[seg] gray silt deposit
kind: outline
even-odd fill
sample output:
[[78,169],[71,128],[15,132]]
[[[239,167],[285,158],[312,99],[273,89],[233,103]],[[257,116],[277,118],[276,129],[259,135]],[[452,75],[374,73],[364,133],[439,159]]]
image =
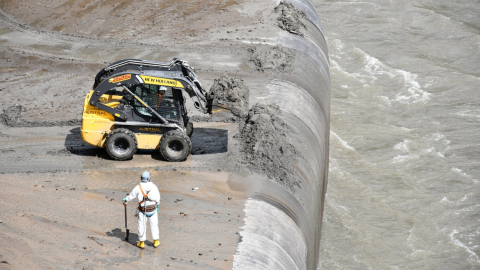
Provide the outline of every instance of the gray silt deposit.
[[68,156],[72,155],[72,152],[71,151],[64,148],[64,149],[59,150],[55,150],[47,151],[47,155],[60,156]]
[[258,71],[268,71],[276,73],[287,73],[293,71],[292,65],[294,60],[295,54],[293,51],[280,45],[277,45],[273,47],[262,47],[260,46],[256,47],[252,46],[247,50],[250,54],[250,58],[247,63],[253,68]]
[[210,115],[195,115],[191,117],[190,116],[190,120],[194,122],[209,122],[228,123],[236,123],[242,118],[240,118],[236,116],[232,116],[227,118],[217,119],[212,118],[212,116]]
[[14,105],[16,106],[11,106],[4,110],[3,114],[0,117],[2,124],[12,127],[17,125],[18,122],[22,120],[21,117],[21,112],[25,109],[20,105]]
[[248,110],[249,106],[249,89],[245,85],[243,79],[236,77],[230,77],[224,73],[221,77],[215,79],[213,84],[208,93],[209,98],[213,98],[213,105],[221,106],[225,106],[231,109],[233,114],[236,116],[241,117],[245,116]]
[[281,112],[279,106],[271,103],[267,104],[261,103],[257,103],[249,112],[245,120],[241,125],[239,136],[243,145],[242,151],[244,155],[244,159],[254,171],[263,173],[281,185],[287,188],[294,194],[296,187],[300,188],[298,176],[294,172],[294,164],[297,160],[299,156],[298,152],[288,139],[290,128],[279,116]]
[[[150,16],[155,14],[140,4],[136,12],[138,16],[136,21],[132,22],[138,26],[147,26],[146,31],[135,33],[135,39],[146,43],[138,44],[133,41],[125,41],[132,33],[118,33],[120,23],[124,21],[116,9],[111,12],[104,9],[94,10],[83,16],[66,16],[61,20],[51,20],[45,23],[45,29],[58,29],[62,26],[67,28],[60,33],[39,33],[25,29],[20,34],[34,37],[42,40],[46,37],[52,40],[56,40],[61,37],[58,47],[50,47],[37,46],[29,48],[24,45],[18,47],[27,49],[16,51],[9,51],[7,56],[12,58],[12,67],[19,65],[24,58],[23,53],[28,55],[28,51],[41,51],[45,57],[38,61],[39,65],[31,68],[39,69],[51,66],[65,67],[64,62],[56,58],[48,59],[52,52],[56,52],[66,59],[81,59],[87,62],[95,70],[97,61],[109,61],[124,56],[127,51],[130,57],[159,56],[181,53],[183,55],[201,55],[203,60],[201,64],[202,70],[207,71],[206,76],[218,76],[225,72],[237,72],[239,77],[246,76],[254,81],[256,91],[251,93],[255,98],[269,98],[270,94],[263,96],[269,92],[261,90],[271,86],[274,91],[279,85],[271,82],[271,76],[252,73],[237,66],[233,67],[230,63],[240,63],[245,60],[245,49],[245,41],[255,43],[264,38],[276,44],[288,45],[292,52],[300,51],[297,55],[304,54],[308,56],[301,62],[295,59],[290,60],[291,70],[299,70],[306,66],[314,66],[302,72],[296,72],[299,81],[315,81],[300,87],[292,87],[292,91],[287,92],[282,89],[278,89],[281,96],[276,100],[282,109],[282,114],[277,110],[262,112],[254,110],[265,107],[259,106],[251,111],[255,114],[248,118],[238,118],[237,121],[244,123],[245,131],[249,129],[254,131],[263,132],[263,137],[252,137],[248,134],[244,133],[245,143],[253,144],[251,153],[243,153],[237,154],[243,146],[241,140],[237,145],[235,140],[228,140],[228,151],[220,155],[202,155],[192,156],[192,162],[183,163],[186,172],[191,171],[207,171],[217,167],[224,172],[229,172],[230,168],[239,164],[237,159],[242,159],[248,155],[251,160],[240,161],[243,166],[267,175],[270,181],[262,177],[253,177],[256,181],[252,187],[248,186],[248,192],[256,195],[244,205],[245,221],[241,230],[235,229],[241,239],[238,244],[236,237],[231,245],[222,240],[222,249],[228,246],[238,245],[238,253],[234,256],[233,269],[317,269],[321,227],[321,216],[328,169],[328,146],[327,142],[329,122],[329,73],[326,59],[318,57],[328,57],[322,34],[304,20],[307,29],[299,27],[300,31],[309,37],[319,37],[313,41],[324,53],[319,53],[313,50],[301,51],[307,45],[308,40],[297,35],[291,35],[277,25],[277,19],[281,13],[274,13],[275,2],[265,1],[253,1],[246,3],[239,3],[243,8],[242,14],[238,14],[239,10],[228,7],[219,13],[218,6],[206,1],[200,1],[199,5],[204,4],[202,9],[198,11],[198,16],[186,16],[180,24],[196,24],[199,15],[202,19],[202,28],[206,29],[207,39],[203,35],[186,35],[184,40],[163,39],[157,37],[174,36],[179,22],[174,20],[167,20],[162,23],[162,27],[147,28],[150,24],[145,24]],[[40,161],[35,164],[36,158],[32,159],[30,152],[24,151],[15,154],[14,158],[9,157],[4,167],[9,173],[27,163],[28,170],[43,172],[54,170],[107,170],[107,175],[111,174],[111,167],[123,166],[127,163],[116,165],[108,160],[104,159],[93,151],[86,154],[77,154],[81,141],[79,130],[68,132],[64,130],[46,128],[45,135],[52,134],[49,144],[45,144],[43,140],[37,143],[38,147],[34,153],[49,160],[49,162]],[[291,104],[307,104],[303,101],[311,102],[316,107],[308,112],[318,117],[312,118],[323,120],[311,122],[307,120],[298,118],[298,125],[292,122],[291,116],[297,111],[291,110]],[[224,37],[224,23],[233,29],[238,28],[240,32],[247,29],[252,30],[240,40],[232,40],[228,46],[218,46],[217,37]],[[10,255],[4,258],[10,262],[22,257],[22,263],[28,267],[23,261],[30,259],[32,265],[41,265],[56,268],[50,257],[45,258],[25,256],[19,251],[26,245],[16,246],[17,255]],[[65,35],[62,33],[77,33],[78,29],[72,26],[72,21],[84,20],[99,23],[95,30],[85,32],[86,38]],[[51,8],[43,12],[39,11],[32,15],[21,9],[16,9],[12,3],[8,2],[10,12],[18,12],[13,15],[23,19],[30,23],[51,13]],[[137,161],[128,161],[134,167],[125,170],[138,172],[145,166],[151,166],[150,155],[137,155]],[[28,113],[22,112],[22,116],[30,121],[35,122],[28,117],[40,117],[44,115],[45,119],[37,118],[42,121],[50,120],[57,120],[58,114],[39,112],[33,112],[28,106]],[[96,251],[95,263],[101,267],[108,263],[109,255],[97,251],[106,251],[106,248],[95,250],[88,246],[89,255]],[[315,14],[309,11],[309,2],[301,0],[295,0],[296,6],[303,8],[311,21],[319,21]],[[61,7],[55,11],[77,15],[81,13],[82,6],[74,5],[68,9]],[[228,132],[240,130],[234,125],[205,125],[205,130],[229,128]],[[50,100],[58,100],[52,95],[46,95],[45,100],[31,107],[37,107],[44,110],[43,104],[47,104],[46,109],[51,106]],[[299,101],[294,103],[283,103],[284,97],[291,93],[301,93],[301,96],[297,95]],[[78,66],[65,71],[87,76],[91,71],[84,67],[80,74]],[[38,237],[28,243],[27,248],[37,249],[42,246]],[[303,162],[297,155],[303,154],[304,148],[312,148],[312,154],[304,153],[310,163]],[[292,140],[289,133],[290,128],[282,125],[283,121],[299,131]],[[206,235],[201,229],[206,227],[194,223],[189,228],[201,227],[194,235]],[[276,76],[280,83],[288,83],[292,76]],[[89,222],[81,228],[95,229],[99,224]],[[31,140],[34,135],[29,132],[23,132],[23,140]],[[17,138],[16,136],[5,149],[15,149]],[[217,267],[199,263],[191,268],[212,268]],[[105,42],[100,36],[106,31],[113,34]],[[185,251],[184,253],[172,247],[168,252],[173,252],[177,254],[192,254]],[[242,174],[236,180],[243,182],[244,177],[250,179],[248,172],[245,176],[242,169]],[[114,228],[118,229],[116,225],[102,224],[101,227]],[[184,269],[190,268],[177,265],[173,265],[169,268]],[[73,154],[64,157],[63,147]],[[284,72],[268,68],[264,68],[265,72]],[[16,49],[17,39],[13,38],[11,47]],[[224,71],[217,75],[213,75],[220,66]],[[171,164],[160,165],[168,172]],[[255,23],[259,20],[264,24],[265,30]],[[324,77],[319,76],[319,70],[326,70]],[[195,245],[197,239],[193,238],[187,243]],[[36,76],[34,82],[26,81],[25,84],[39,83]],[[185,180],[194,179],[197,174],[192,174],[192,177],[184,177]],[[266,52],[272,48],[266,49],[267,45],[259,45]],[[117,255],[123,257],[132,251],[128,251]],[[65,142],[58,134],[66,134]],[[217,222],[215,226],[223,226],[224,222]],[[43,4],[38,7],[44,7],[46,0],[40,0]],[[172,230],[172,235],[177,235],[178,230]],[[29,0],[24,0],[28,4],[37,2]],[[173,8],[168,1],[166,9]],[[295,190],[295,195],[292,195],[289,187]],[[53,83],[45,86],[54,87],[58,85]],[[54,245],[53,248],[61,249],[61,245]],[[274,58],[266,54],[265,60]],[[21,104],[26,105],[29,100],[23,100]],[[82,196],[78,200],[89,202]],[[304,111],[308,108],[299,107],[299,111]],[[317,102],[321,107],[322,111],[316,108]],[[116,181],[115,186],[121,188],[120,183]],[[94,246],[98,246],[92,240],[87,238]],[[182,225],[189,218],[181,219]],[[12,71],[13,75],[24,71]],[[77,256],[88,255],[84,251]],[[43,132],[44,129],[35,129],[34,131]],[[288,21],[283,19],[284,25],[288,25]],[[168,52],[171,48],[175,48],[175,52]],[[163,51],[162,55],[156,54],[159,50]],[[10,130],[10,134],[15,134],[16,130]],[[3,107],[0,113],[6,108],[12,104]],[[210,238],[204,236],[201,241]],[[72,118],[77,118],[71,111]],[[87,268],[91,265],[81,264]],[[223,62],[223,58],[231,62]],[[11,68],[4,64],[3,68]],[[299,183],[297,179],[301,179],[303,183]],[[81,220],[74,217],[73,221]],[[205,250],[199,250],[205,255]],[[104,235],[103,232],[95,237]],[[313,76],[317,80],[310,80]],[[237,138],[242,139],[240,133]],[[295,148],[287,141],[291,141]],[[216,162],[220,159],[225,162]],[[110,218],[105,220],[116,221]],[[227,235],[236,235],[234,232]],[[296,138],[303,146],[298,144]],[[78,99],[83,101],[83,96]],[[143,159],[148,162],[143,164]],[[23,91],[28,90],[24,86]],[[66,178],[76,179],[70,176]],[[124,259],[129,260],[128,255]],[[48,155],[44,154],[51,150]],[[268,147],[273,147],[271,151]],[[76,252],[76,248],[71,249]],[[314,99],[310,98],[309,93]],[[91,207],[87,209],[96,209]],[[271,211],[276,209],[280,211]]]
[[25,111],[24,107],[20,105],[15,105],[10,107],[6,108],[1,116],[0,114],[0,123],[6,126],[11,127],[41,127],[64,126],[74,126],[82,124],[80,119],[75,119],[55,121],[41,121],[33,122],[27,121],[22,118],[21,113]]
[[302,11],[294,7],[292,3],[285,1],[281,1],[278,6],[273,9],[275,13],[279,14],[279,17],[277,19],[278,26],[282,29],[291,33],[303,36],[303,35],[300,31],[301,28],[306,28],[305,24],[300,20],[306,18],[306,14]]

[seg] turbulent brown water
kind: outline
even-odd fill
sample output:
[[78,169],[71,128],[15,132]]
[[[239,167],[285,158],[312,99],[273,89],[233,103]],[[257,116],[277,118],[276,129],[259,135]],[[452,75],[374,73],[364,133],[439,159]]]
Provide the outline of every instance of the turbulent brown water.
[[326,1],[314,0],[314,4],[320,18],[329,48],[332,96],[331,101],[330,166],[329,181],[324,215],[319,269],[480,269],[480,230],[478,226],[480,217],[480,171],[479,166],[480,100],[480,1],[383,1],[377,0],[355,1]]

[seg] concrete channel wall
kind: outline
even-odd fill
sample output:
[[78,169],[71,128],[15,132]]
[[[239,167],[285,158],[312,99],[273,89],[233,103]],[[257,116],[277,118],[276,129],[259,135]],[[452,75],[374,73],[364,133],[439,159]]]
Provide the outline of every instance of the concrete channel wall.
[[247,201],[245,209],[245,225],[241,234],[242,239],[237,248],[233,269],[316,269],[319,262],[319,252],[324,202],[328,176],[330,100],[330,78],[327,46],[316,11],[308,0],[291,0],[294,6],[305,13],[307,22],[303,30],[304,36],[291,34],[285,31],[278,31],[274,45],[278,44],[295,51],[293,76],[287,76],[272,80],[266,86],[270,91],[272,101],[279,105],[282,112],[281,117],[295,132],[292,143],[301,154],[295,169],[301,180],[300,187],[293,192],[276,183],[266,180],[259,184],[251,198]]

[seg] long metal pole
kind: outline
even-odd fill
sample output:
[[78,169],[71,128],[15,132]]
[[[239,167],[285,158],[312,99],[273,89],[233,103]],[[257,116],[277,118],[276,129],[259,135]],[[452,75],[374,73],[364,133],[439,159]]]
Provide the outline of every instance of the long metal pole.
[[124,241],[128,241],[129,237],[129,230],[127,226],[127,205],[124,205],[125,217],[125,223],[126,233],[126,237]]

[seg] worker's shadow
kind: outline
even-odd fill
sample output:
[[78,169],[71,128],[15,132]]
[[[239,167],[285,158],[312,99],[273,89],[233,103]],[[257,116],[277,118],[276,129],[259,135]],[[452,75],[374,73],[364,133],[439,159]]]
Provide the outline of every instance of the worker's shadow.
[[[119,228],[116,228],[111,231],[107,232],[106,231],[106,235],[110,237],[115,237],[121,239],[123,242],[125,239],[126,235],[126,231]],[[134,246],[136,246],[136,244],[138,241],[138,234],[132,232],[132,230],[130,230],[129,236],[128,243]],[[149,246],[153,246],[153,243],[147,240],[146,242],[145,240],[145,245]]]

